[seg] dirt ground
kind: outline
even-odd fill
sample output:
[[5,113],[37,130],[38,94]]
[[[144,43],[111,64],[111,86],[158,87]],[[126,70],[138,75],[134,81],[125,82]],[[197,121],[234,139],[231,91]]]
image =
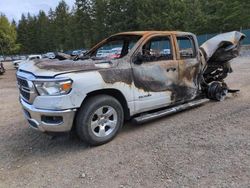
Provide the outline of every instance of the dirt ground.
[[250,187],[250,58],[241,58],[234,60],[233,65],[235,72],[228,77],[227,81],[232,88],[238,88],[242,91],[236,95],[231,95],[223,102],[210,102],[200,107],[141,125],[135,125],[130,122],[126,124],[121,132],[111,143],[98,147],[88,147],[77,138],[65,136],[51,139],[51,137],[28,128],[28,124],[24,119],[21,108],[18,102],[18,92],[16,87],[15,72],[10,63],[4,63],[7,69],[6,74],[0,77],[0,187],[76,187],[115,187],[119,188],[138,187]]

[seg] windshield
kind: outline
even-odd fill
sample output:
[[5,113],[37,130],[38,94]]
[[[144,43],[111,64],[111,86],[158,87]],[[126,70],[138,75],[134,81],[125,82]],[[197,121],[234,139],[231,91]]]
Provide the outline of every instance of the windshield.
[[118,59],[123,57],[127,55],[134,46],[139,40],[141,37],[142,36],[134,35],[118,35],[107,39],[107,41],[96,49],[92,51],[91,51],[86,55],[88,55],[93,59]]

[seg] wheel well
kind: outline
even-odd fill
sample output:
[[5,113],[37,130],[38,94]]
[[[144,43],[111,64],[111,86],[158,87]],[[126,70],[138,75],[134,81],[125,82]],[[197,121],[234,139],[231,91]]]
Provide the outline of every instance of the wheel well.
[[115,98],[119,101],[123,108],[124,112],[124,116],[125,120],[129,120],[130,118],[130,110],[129,110],[127,102],[124,96],[119,90],[113,89],[101,89],[103,90],[98,90],[88,93],[86,97],[83,102],[87,100],[90,97],[95,96],[101,94],[105,94],[111,96]]

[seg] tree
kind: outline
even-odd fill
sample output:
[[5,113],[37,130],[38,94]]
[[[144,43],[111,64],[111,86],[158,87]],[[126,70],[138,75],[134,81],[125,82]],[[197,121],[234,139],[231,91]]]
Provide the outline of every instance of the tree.
[[37,47],[37,51],[40,52],[44,53],[49,51],[53,49],[52,40],[51,42],[50,27],[50,22],[48,17],[44,11],[40,11],[37,17],[36,29],[36,33],[37,41],[39,45]]
[[68,5],[62,0],[54,10],[50,9],[48,15],[42,11],[36,16],[27,15],[23,15],[21,19],[17,25],[18,41],[21,45],[21,53],[43,53],[47,51],[57,51],[84,48],[88,48],[97,42],[106,37],[117,32],[139,30],[176,30],[189,31],[198,34],[223,32],[240,29],[240,27],[246,28],[250,28],[250,14],[248,14],[250,7],[249,0],[178,0],[159,0],[155,1],[151,0],[75,0],[75,6],[71,10]]
[[75,32],[75,36],[74,36],[77,41],[77,47],[80,48],[86,47],[89,48],[94,42],[94,27],[93,23],[95,18],[94,19],[93,12],[93,1],[91,0],[76,0],[75,7],[76,5],[76,8],[75,13],[73,18],[74,20]]
[[14,53],[18,50],[19,46],[16,43],[16,30],[14,25],[10,24],[8,20],[5,16],[1,14],[0,17],[0,44],[1,50],[0,52],[5,54],[9,54]]
[[138,25],[136,21],[135,21],[137,17],[137,3],[135,3],[139,1],[127,0],[109,0],[106,4],[102,9],[104,13],[105,17],[104,16],[105,26],[109,32],[109,33],[106,34],[113,34],[118,32],[127,31],[137,30],[138,29]]
[[57,51],[61,51],[66,50],[68,45],[70,42],[72,36],[71,35],[69,32],[70,25],[69,24],[69,23],[71,16],[70,14],[68,5],[66,4],[64,0],[61,0],[55,10],[54,15],[55,13],[55,19],[53,20],[55,36],[55,42],[57,50]]

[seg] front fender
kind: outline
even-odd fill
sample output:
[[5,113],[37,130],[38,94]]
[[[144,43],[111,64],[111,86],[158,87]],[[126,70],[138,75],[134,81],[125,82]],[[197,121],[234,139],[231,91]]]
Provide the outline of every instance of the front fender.
[[77,72],[60,75],[60,77],[66,77],[72,79],[73,81],[72,89],[70,93],[66,95],[56,96],[37,96],[33,103],[35,107],[40,109],[63,110],[68,109],[79,108],[81,105],[84,99],[86,98],[87,94],[98,90],[107,89],[114,89],[118,90],[123,94],[127,101],[128,102],[134,101],[133,100],[133,93],[131,90],[131,85],[129,85],[123,82],[110,83],[106,83],[101,75],[98,71],[93,71],[89,72]]

